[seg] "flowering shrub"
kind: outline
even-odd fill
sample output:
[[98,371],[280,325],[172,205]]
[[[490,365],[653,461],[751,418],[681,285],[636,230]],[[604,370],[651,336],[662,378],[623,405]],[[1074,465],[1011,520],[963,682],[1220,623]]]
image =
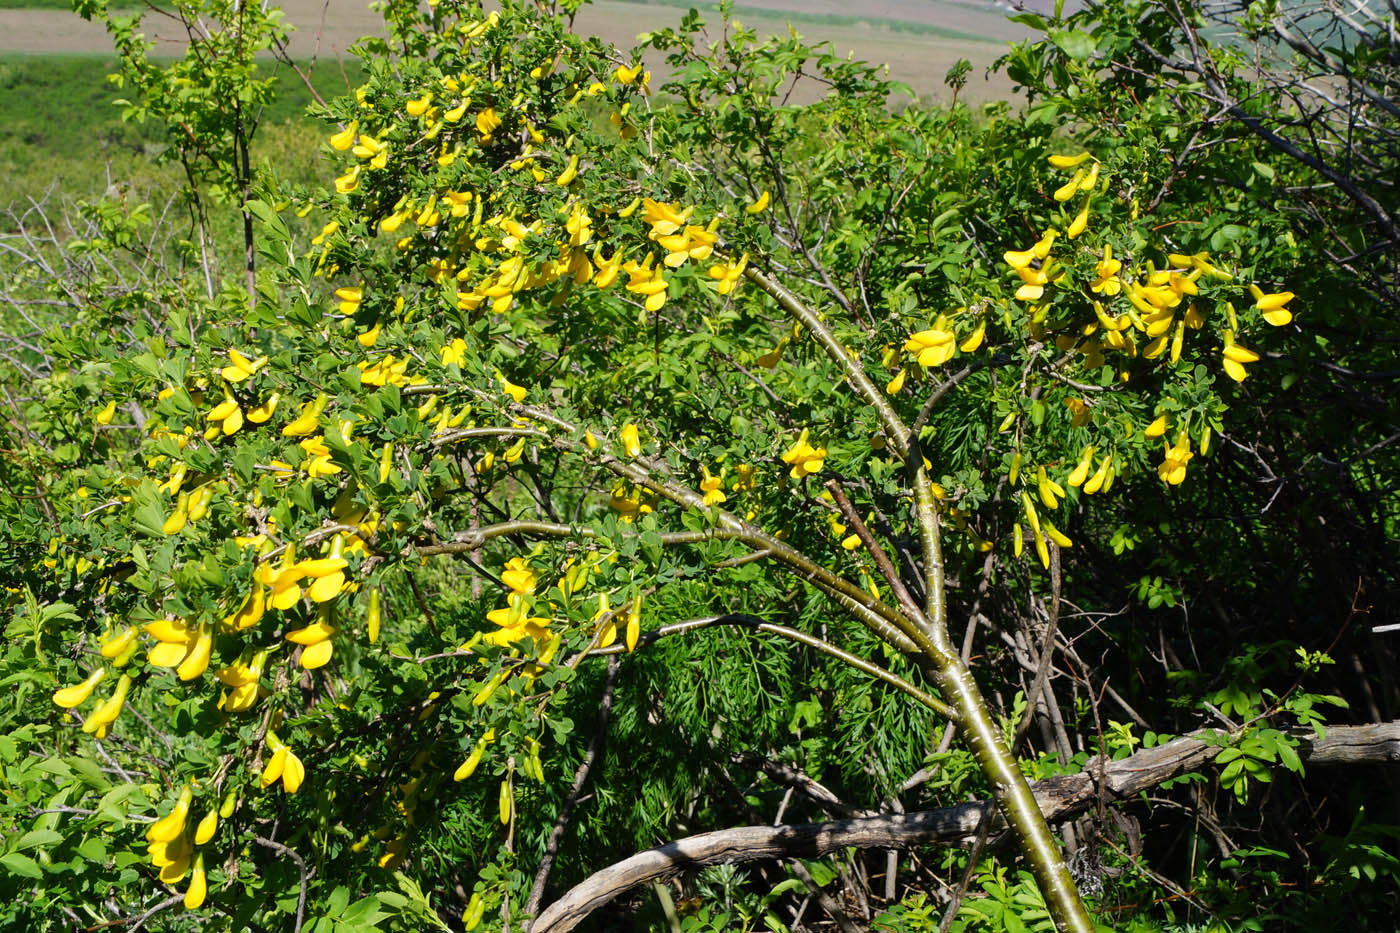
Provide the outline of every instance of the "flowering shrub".
[[[1002,733],[948,627],[948,580],[1049,571],[1055,552],[1111,533],[1095,500],[1193,480],[1230,417],[1236,386],[1260,368],[1259,340],[1292,321],[1294,296],[1276,281],[1252,282],[1253,256],[1170,234],[1134,193],[1152,168],[1130,144],[1090,135],[1087,151],[1062,143],[1051,122],[997,113],[971,152],[948,136],[957,113],[885,109],[889,86],[872,71],[724,22],[722,41],[705,49],[694,17],[625,53],[570,33],[565,20],[510,1],[491,13],[462,0],[418,6],[389,0],[390,43],[364,43],[368,81],[327,108],[326,187],[305,193],[267,189],[243,206],[259,220],[257,295],[146,303],[147,320],[117,342],[92,320],[57,339],[74,371],[56,371],[35,428],[73,444],[38,511],[13,519],[39,548],[12,564],[36,643],[68,653],[53,701],[89,739],[68,747],[84,761],[122,758],[102,787],[115,815],[150,820],[136,871],[179,892],[184,907],[252,916],[261,885],[250,846],[294,854],[304,901],[311,863],[356,878],[432,864],[427,814],[449,813],[488,853],[457,890],[465,930],[491,916],[519,924],[527,885],[515,865],[536,848],[568,788],[574,692],[604,655],[641,655],[708,612],[766,615],[780,591],[795,584],[831,624],[822,644],[860,645],[921,723],[955,722],[1002,808],[1057,923],[1092,928]],[[772,99],[802,61],[829,92],[802,109]],[[410,918],[421,895],[405,874],[374,905]],[[305,244],[287,226],[291,213],[312,217],[321,232]],[[662,87],[643,56],[669,52],[672,79]]]

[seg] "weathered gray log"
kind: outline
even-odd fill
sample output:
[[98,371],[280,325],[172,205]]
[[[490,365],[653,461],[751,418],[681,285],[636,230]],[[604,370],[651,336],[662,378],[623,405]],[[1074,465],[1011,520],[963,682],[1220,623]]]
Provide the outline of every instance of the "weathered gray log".
[[[901,848],[938,843],[959,844],[974,837],[985,812],[994,805],[989,801],[976,801],[936,810],[793,825],[739,827],[692,836],[641,852],[593,874],[547,907],[531,927],[532,933],[563,933],[633,887],[708,865],[800,857],[817,857],[842,848]],[[1091,758],[1081,773],[1042,780],[1031,787],[1047,821],[1065,820],[1091,808],[1101,796],[1107,801],[1130,798],[1177,775],[1201,768],[1222,749],[1193,737],[1182,737],[1114,762]],[[1325,739],[1300,734],[1299,757],[1311,767],[1400,761],[1400,721],[1359,726],[1330,726]],[[992,830],[1000,828],[1000,816],[993,814]]]

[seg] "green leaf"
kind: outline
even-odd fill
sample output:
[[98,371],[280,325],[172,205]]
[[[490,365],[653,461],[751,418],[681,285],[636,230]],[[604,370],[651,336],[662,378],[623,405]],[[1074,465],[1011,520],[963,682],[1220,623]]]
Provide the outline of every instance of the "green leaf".
[[17,853],[11,853],[0,857],[0,863],[13,875],[33,879],[39,879],[43,878],[43,872],[38,863],[28,856]]
[[1057,46],[1070,58],[1076,60],[1083,60],[1088,58],[1095,52],[1096,44],[1092,36],[1083,30],[1075,29],[1067,30],[1049,30],[1047,34],[1051,40]]
[[46,847],[62,842],[65,837],[61,834],[52,830],[44,829],[34,829],[23,834],[13,845],[13,851],[22,851],[29,848]]

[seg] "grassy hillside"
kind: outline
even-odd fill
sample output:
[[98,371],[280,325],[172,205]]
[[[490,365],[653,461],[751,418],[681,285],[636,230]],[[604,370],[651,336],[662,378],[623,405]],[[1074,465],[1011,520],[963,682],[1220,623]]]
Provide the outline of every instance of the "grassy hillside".
[[[123,122],[115,101],[124,95],[105,79],[115,64],[110,58],[94,56],[45,57],[0,57],[0,176],[10,181],[0,203],[38,196],[52,188],[80,197],[102,192],[112,178],[131,178],[139,187],[145,181],[169,181],[167,171],[157,171],[153,163],[164,146],[158,127]],[[323,131],[317,122],[304,114],[312,98],[300,80],[283,69],[280,75],[278,101],[263,113],[258,146],[264,156],[297,154],[280,163],[309,173],[312,160],[308,159]],[[343,92],[345,84],[337,70],[323,68],[314,80],[322,94],[333,95]]]

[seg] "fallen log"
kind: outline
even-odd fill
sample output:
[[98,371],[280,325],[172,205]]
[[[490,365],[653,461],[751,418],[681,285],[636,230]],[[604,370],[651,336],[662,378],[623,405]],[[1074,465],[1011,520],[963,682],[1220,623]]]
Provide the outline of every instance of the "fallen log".
[[[554,901],[531,926],[531,933],[565,933],[598,909],[636,886],[709,865],[801,857],[818,857],[842,848],[901,848],[938,843],[959,844],[974,837],[985,814],[995,805],[990,801],[975,801],[935,810],[792,825],[738,827],[695,835],[646,850],[598,871]],[[1092,807],[1101,797],[1107,801],[1128,799],[1175,776],[1201,768],[1223,748],[1188,735],[1115,761],[1092,758],[1078,774],[1059,776],[1034,783],[1031,789],[1048,822],[1068,819]],[[1333,766],[1400,761],[1400,721],[1356,726],[1332,726],[1324,739],[1300,734],[1299,756],[1308,766]],[[994,813],[991,824],[993,831],[1000,827],[1000,817]]]

